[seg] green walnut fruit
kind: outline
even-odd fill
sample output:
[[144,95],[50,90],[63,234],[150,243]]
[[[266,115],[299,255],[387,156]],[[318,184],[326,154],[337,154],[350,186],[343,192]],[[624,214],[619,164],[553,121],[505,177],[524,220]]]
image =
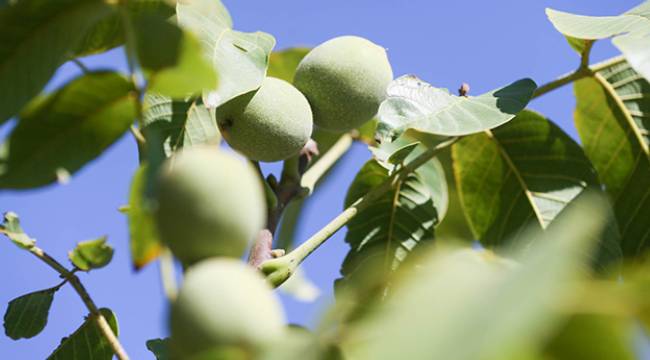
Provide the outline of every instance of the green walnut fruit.
[[161,238],[178,258],[186,264],[191,264],[205,258],[218,256],[241,257],[247,248],[249,243],[263,227],[265,221],[266,205],[261,181],[252,166],[236,158],[234,154],[221,151],[216,147],[192,147],[167,160],[160,172],[157,195],[158,205],[156,213],[156,221]]
[[294,77],[294,85],[306,96],[312,107],[315,125],[325,130],[336,132],[343,132],[356,128],[375,116],[381,103],[386,98],[386,88],[394,77],[385,49],[363,38],[352,36],[343,36],[329,40],[311,50],[299,64]]
[[229,352],[234,351],[229,347],[234,347],[252,352],[262,348],[284,336],[285,326],[285,319],[282,307],[264,278],[252,267],[238,260],[221,258],[205,260],[190,268],[186,274],[177,298],[172,307],[170,320],[172,348],[186,359],[195,354],[214,351]]
[[267,76],[257,91],[242,95],[217,108],[217,122],[223,136],[229,145],[253,160],[269,162],[284,160],[298,153],[308,141],[312,133],[313,121],[310,105],[304,95],[289,83],[283,80]]

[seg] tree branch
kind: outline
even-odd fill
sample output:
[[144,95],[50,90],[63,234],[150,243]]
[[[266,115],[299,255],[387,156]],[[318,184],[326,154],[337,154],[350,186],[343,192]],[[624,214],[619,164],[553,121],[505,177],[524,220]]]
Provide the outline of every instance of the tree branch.
[[[265,185],[267,193],[271,191],[275,201],[273,206],[269,206],[267,217],[267,227],[260,232],[254,243],[249,255],[248,263],[257,268],[264,262],[284,255],[284,249],[273,250],[273,237],[286,206],[293,200],[311,194],[318,180],[345,154],[352,144],[353,139],[350,134],[344,134],[326,153],[321,156],[315,164],[305,171],[313,156],[318,154],[317,144],[313,140],[309,141],[298,155],[284,161],[281,178],[278,183],[272,179],[267,179]],[[257,164],[260,177],[264,178]]]
[[119,360],[129,360],[129,357],[117,338],[107,321],[103,316],[83,285],[77,276],[72,272],[68,270],[56,260],[46,253],[40,248],[36,246],[31,246],[29,251],[59,273],[63,279],[70,283],[80,297],[83,302],[96,322],[102,334],[108,342]]
[[353,140],[352,136],[349,134],[344,134],[326,153],[319,158],[317,162],[308,169],[303,175],[300,183],[303,188],[307,188],[310,194],[312,193],[318,180],[349,150],[352,144]]
[[460,138],[454,137],[427,150],[412,161],[394,173],[381,184],[356,201],[324,227],[291,252],[278,258],[265,261],[260,267],[261,271],[266,275],[267,279],[273,286],[277,287],[286,281],[295,271],[298,266],[314,251],[342,227],[355,217],[359,212],[366,208],[374,201],[388,191],[412,172],[435,156],[444,149],[454,144]]

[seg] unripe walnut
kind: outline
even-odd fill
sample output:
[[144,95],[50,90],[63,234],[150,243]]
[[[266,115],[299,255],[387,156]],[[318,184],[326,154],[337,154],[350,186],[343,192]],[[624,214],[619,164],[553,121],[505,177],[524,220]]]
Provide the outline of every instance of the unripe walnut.
[[172,307],[170,320],[172,346],[175,352],[186,358],[196,354],[214,349],[234,347],[253,352],[282,337],[285,329],[285,319],[282,307],[264,278],[252,267],[238,260],[221,258],[205,260],[190,268],[186,274],[177,298]]
[[315,125],[323,129],[336,132],[348,131],[361,125],[375,116],[381,103],[386,98],[386,89],[393,77],[392,69],[387,57],[385,49],[363,38],[352,36],[342,36],[327,41],[311,50],[299,64],[294,77],[294,84],[307,98],[311,104]]
[[206,147],[188,148],[167,160],[161,170],[157,191],[158,207],[155,214],[161,239],[182,262],[189,264],[205,258],[219,256],[242,257],[249,243],[264,226],[266,209],[262,185],[258,175],[252,167],[234,156],[215,147]]
[[269,162],[284,160],[298,153],[310,138],[312,132],[313,122],[312,114],[309,103],[302,93],[289,83],[283,80],[267,76],[257,91],[242,95],[217,108],[217,122],[223,136],[230,146],[253,160]]

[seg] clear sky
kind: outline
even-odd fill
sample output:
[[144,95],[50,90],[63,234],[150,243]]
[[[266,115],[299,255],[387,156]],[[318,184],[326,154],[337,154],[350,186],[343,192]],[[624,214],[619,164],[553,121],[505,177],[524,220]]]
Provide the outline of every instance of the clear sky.
[[[463,81],[471,84],[471,94],[476,95],[523,77],[531,77],[540,85],[577,67],[578,58],[547,20],[544,11],[545,7],[592,15],[611,15],[620,13],[638,4],[642,0],[535,0],[394,1],[382,0],[338,0],[320,1],[286,0],[272,1],[228,0],[224,3],[232,13],[236,29],[247,31],[264,30],[277,38],[277,49],[300,45],[312,46],[336,36],[351,34],[363,36],[387,48],[395,75],[413,73],[437,87],[456,89]],[[130,267],[126,219],[116,208],[126,203],[130,178],[137,166],[136,148],[133,139],[126,135],[94,162],[84,168],[65,186],[53,186],[26,192],[0,191],[0,212],[11,210],[18,213],[27,232],[37,239],[40,246],[61,261],[66,261],[68,251],[79,241],[106,235],[117,250],[113,261],[107,268],[80,277],[98,304],[115,310],[120,324],[121,340],[133,359],[149,359],[154,357],[145,349],[145,340],[167,335],[166,307],[161,290],[156,263],[135,274]],[[87,312],[74,292],[67,285],[56,294],[46,329],[34,339],[14,341],[0,334],[0,359],[44,359],[58,344],[60,339],[76,329]],[[341,230],[305,262],[304,269],[324,293],[315,303],[306,304],[283,298],[289,322],[308,325],[314,324],[323,308],[332,300],[332,285],[348,246],[343,241],[345,230]],[[342,210],[344,195],[356,172],[370,156],[364,146],[356,145],[337,167],[336,172],[309,201],[304,219],[298,230],[299,239],[304,239],[319,229]],[[3,275],[0,288],[0,313],[4,314],[8,302],[19,295],[53,286],[59,281],[56,274],[33,256],[20,250],[3,238],[0,242],[0,271]],[[570,85],[535,101],[530,106],[554,120],[571,135],[575,136],[572,117],[574,103]],[[120,49],[83,60],[91,68],[111,68],[125,70],[125,62]],[[79,73],[75,66],[66,63],[59,71],[47,89],[56,88]],[[605,59],[618,53],[608,41],[601,41],[595,47],[593,61]],[[13,123],[0,128],[0,136],[5,137]],[[265,171],[278,171],[278,163],[265,166]]]

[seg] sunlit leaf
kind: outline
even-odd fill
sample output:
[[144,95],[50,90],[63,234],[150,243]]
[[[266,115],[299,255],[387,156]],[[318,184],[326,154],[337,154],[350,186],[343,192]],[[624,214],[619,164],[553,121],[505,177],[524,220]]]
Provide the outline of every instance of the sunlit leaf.
[[310,50],[309,48],[289,48],[271,53],[270,58],[267,75],[270,76],[282,79],[288,82],[292,82],[297,67],[302,59]]
[[544,232],[533,232],[528,235],[537,238],[526,242],[534,245],[515,254],[519,264],[511,265],[473,250],[457,251],[436,251],[418,261],[419,265],[397,280],[387,301],[365,320],[346,328],[342,334],[345,353],[351,358],[380,360],[385,359],[511,359],[533,357],[549,331],[561,318],[555,309],[556,304],[577,289],[574,281],[581,275],[596,234],[601,231],[604,213],[600,210],[604,202],[591,198],[576,206],[573,211],[566,213],[552,230]]
[[650,83],[638,75],[624,59],[612,63],[594,76],[577,81],[575,87],[577,106],[575,114],[575,123],[586,153],[593,164],[614,205],[614,209],[621,233],[621,246],[626,256],[638,256],[650,248],[650,230],[648,226],[648,215],[650,211],[650,125],[648,121],[650,114]]
[[204,52],[219,76],[219,82],[217,87],[208,92],[204,93],[204,102],[208,107],[214,108],[237,96],[259,88],[265,76],[271,51],[275,44],[275,39],[269,34],[261,32],[246,33],[233,30],[230,16],[220,0],[179,0],[177,6],[177,16],[179,24],[193,32],[197,35],[203,46]]
[[650,48],[647,44],[650,40],[650,1],[646,1],[640,5],[618,16],[586,16],[572,14],[551,9],[547,9],[547,16],[559,32],[574,39],[595,40],[614,37],[613,42],[625,55],[632,66],[647,79],[650,79]]
[[0,148],[0,188],[24,189],[47,185],[57,180],[62,170],[69,174],[73,174],[89,162],[97,157],[125,133],[134,120],[136,107],[132,84],[119,74],[111,72],[96,72],[81,76],[73,80],[57,91],[31,103],[20,116],[20,120]]
[[3,223],[0,228],[0,232],[4,234],[15,244],[20,247],[24,249],[32,248],[35,244],[36,240],[28,236],[23,230],[20,224],[19,218],[17,214],[13,212],[8,212],[3,215]]
[[161,248],[161,242],[158,235],[156,225],[153,218],[150,200],[145,195],[147,175],[147,170],[146,166],[141,166],[135,173],[132,180],[129,197],[129,208],[127,212],[129,227],[130,245],[131,259],[133,266],[136,270],[141,268],[153,260],[160,254]]
[[83,271],[88,271],[101,268],[107,265],[113,258],[114,249],[106,243],[107,238],[105,236],[97,239],[79,242],[75,248],[68,254],[70,261],[79,269]]
[[570,36],[566,36],[567,41],[572,48],[580,55],[584,57],[585,56],[589,55],[592,46],[594,41],[592,40],[588,40],[575,38]]
[[158,152],[162,152],[165,156],[169,156],[175,151],[185,146],[194,146],[209,143],[219,144],[220,136],[214,116],[203,104],[200,99],[192,100],[174,100],[168,97],[151,93],[147,93],[144,99],[143,131],[146,137],[151,138],[154,132],[158,133],[152,141],[155,147],[159,147]]
[[[94,315],[89,315],[83,324],[73,333],[67,337],[63,338],[61,343],[46,360],[111,360],[113,357],[113,350],[108,342],[101,332],[96,322]],[[102,308],[99,311],[107,321],[114,334],[118,336],[118,326],[116,317],[110,309]]]
[[139,65],[143,68],[148,80],[148,92],[178,98],[184,98],[189,95],[199,94],[205,89],[214,89],[217,85],[217,77],[211,65],[204,56],[198,39],[188,31],[184,31],[176,25],[159,16],[139,16],[134,22],[134,28]]
[[4,84],[0,89],[0,124],[17,114],[27,102],[39,93],[60,65],[65,62],[72,51],[76,48],[88,29],[100,20],[115,11],[103,0],[22,0],[13,5],[0,8],[0,84]]
[[47,323],[49,312],[55,292],[59,289],[55,287],[30,293],[11,300],[8,305],[4,318],[4,322],[5,334],[12,339],[17,340],[21,338],[30,338],[35,336],[41,332],[45,327]]
[[[589,188],[597,187],[598,183],[594,169],[578,144],[553,123],[534,112],[526,111],[521,113],[512,121],[489,132],[469,136],[454,145],[452,151],[457,185],[465,214],[475,237],[487,246],[500,246],[509,241],[526,241],[521,237],[523,229],[532,225],[544,230],[563,211],[568,204]],[[602,258],[603,264],[621,255],[617,237],[605,240]]]
[[504,87],[476,97],[454,96],[445,89],[436,88],[411,75],[407,75],[394,80],[387,89],[388,97],[381,105],[379,111],[379,123],[377,127],[377,137],[383,141],[390,141],[408,129],[414,129],[422,132],[446,136],[456,136],[472,134],[496,127],[512,119],[519,112],[525,108],[536,88],[536,84],[531,79],[523,79]]

